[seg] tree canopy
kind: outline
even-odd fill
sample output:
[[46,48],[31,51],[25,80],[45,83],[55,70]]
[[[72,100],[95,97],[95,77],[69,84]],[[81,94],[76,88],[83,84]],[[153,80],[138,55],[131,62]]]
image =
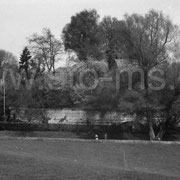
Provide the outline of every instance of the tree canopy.
[[78,13],[74,16],[71,17],[71,22],[66,25],[63,30],[62,34],[64,45],[66,50],[70,49],[75,51],[81,61],[86,61],[89,55],[89,57],[91,56],[95,58],[99,58],[100,54],[99,49],[99,45],[100,41],[98,29],[99,29],[98,24],[99,15],[98,15],[96,10],[84,10],[79,13]]

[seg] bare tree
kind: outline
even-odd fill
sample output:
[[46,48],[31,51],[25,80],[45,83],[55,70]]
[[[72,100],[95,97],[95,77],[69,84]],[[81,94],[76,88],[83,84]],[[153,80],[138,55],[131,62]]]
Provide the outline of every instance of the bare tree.
[[34,34],[27,40],[29,40],[30,48],[35,57],[33,58],[35,59],[39,62],[36,63],[40,65],[38,66],[42,66],[50,72],[51,71],[55,72],[55,61],[56,63],[59,59],[58,56],[61,52],[62,48],[62,43],[58,40],[55,38],[50,29],[45,28],[43,29],[43,33],[42,35]]

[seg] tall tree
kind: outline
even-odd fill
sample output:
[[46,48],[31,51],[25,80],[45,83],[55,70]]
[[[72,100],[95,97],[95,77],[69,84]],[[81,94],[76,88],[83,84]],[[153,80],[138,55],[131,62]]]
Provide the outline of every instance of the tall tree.
[[[0,80],[1,78],[0,85],[0,119],[2,119],[2,115],[4,115],[3,108],[5,107],[3,107],[5,104],[6,110],[7,110],[9,106],[12,106],[14,102],[14,98],[10,98],[13,97],[17,97],[16,94],[16,93],[13,88],[11,79],[9,74],[5,73],[7,69],[9,69],[15,72],[17,72],[18,68],[17,58],[10,52],[9,52],[5,50],[0,50]],[[6,99],[5,103],[4,101],[4,96]],[[4,90],[6,91],[1,91]],[[4,78],[3,76],[4,74]]]
[[30,74],[29,69],[30,71],[30,67],[31,61],[30,63],[31,57],[30,53],[27,47],[26,46],[23,50],[23,51],[21,55],[19,65],[20,63],[19,70],[22,71],[24,70],[26,74],[27,79],[31,78],[30,77]]
[[[123,57],[134,63],[143,70],[144,74],[144,83],[145,93],[143,96],[145,104],[144,111],[144,115],[146,118],[149,125],[149,129],[150,139],[155,139],[155,134],[153,128],[153,114],[154,110],[155,105],[152,101],[150,87],[150,83],[149,74],[152,70],[152,69],[156,67],[163,68],[163,64],[167,62],[170,57],[169,46],[171,46],[174,39],[177,38],[176,34],[178,27],[172,23],[170,19],[162,13],[154,10],[150,10],[149,12],[144,15],[135,14],[131,15],[126,15],[125,18],[126,29],[120,33],[124,34],[123,35],[123,49],[122,53]],[[154,96],[155,98],[158,96]]]
[[55,72],[55,61],[56,63],[59,59],[58,55],[61,53],[62,47],[62,43],[57,39],[55,37],[52,33],[50,29],[45,28],[43,29],[43,33],[42,35],[34,34],[29,38],[29,40],[31,51],[34,56],[34,60],[39,61],[35,63],[40,67],[41,65],[42,67],[50,72],[51,71]]
[[97,10],[84,10],[74,16],[71,17],[71,22],[65,26],[62,33],[63,33],[63,39],[64,45],[66,50],[70,49],[75,51],[81,61],[86,61],[89,55],[95,58],[99,58],[100,54],[99,50],[99,46],[100,40],[98,31],[98,22],[99,16],[96,11]]

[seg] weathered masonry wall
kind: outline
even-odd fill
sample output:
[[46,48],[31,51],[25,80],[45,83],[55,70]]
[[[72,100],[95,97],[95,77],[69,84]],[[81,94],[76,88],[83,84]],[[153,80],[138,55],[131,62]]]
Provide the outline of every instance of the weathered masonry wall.
[[23,108],[16,111],[16,118],[21,120],[26,121],[37,123],[41,123],[45,122],[51,124],[82,124],[103,125],[120,124],[120,123],[133,120],[133,116],[125,116],[123,115],[119,112],[110,111],[103,114],[101,112],[97,111],[92,111],[75,109],[44,109],[46,110],[38,109],[23,109]]

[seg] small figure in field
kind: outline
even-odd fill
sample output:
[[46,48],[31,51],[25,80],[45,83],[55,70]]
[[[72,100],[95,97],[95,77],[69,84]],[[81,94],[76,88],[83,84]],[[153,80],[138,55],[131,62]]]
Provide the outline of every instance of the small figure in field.
[[95,140],[98,140],[98,135],[96,133],[95,138]]
[[105,133],[105,137],[104,135],[105,140],[107,140],[107,133]]

